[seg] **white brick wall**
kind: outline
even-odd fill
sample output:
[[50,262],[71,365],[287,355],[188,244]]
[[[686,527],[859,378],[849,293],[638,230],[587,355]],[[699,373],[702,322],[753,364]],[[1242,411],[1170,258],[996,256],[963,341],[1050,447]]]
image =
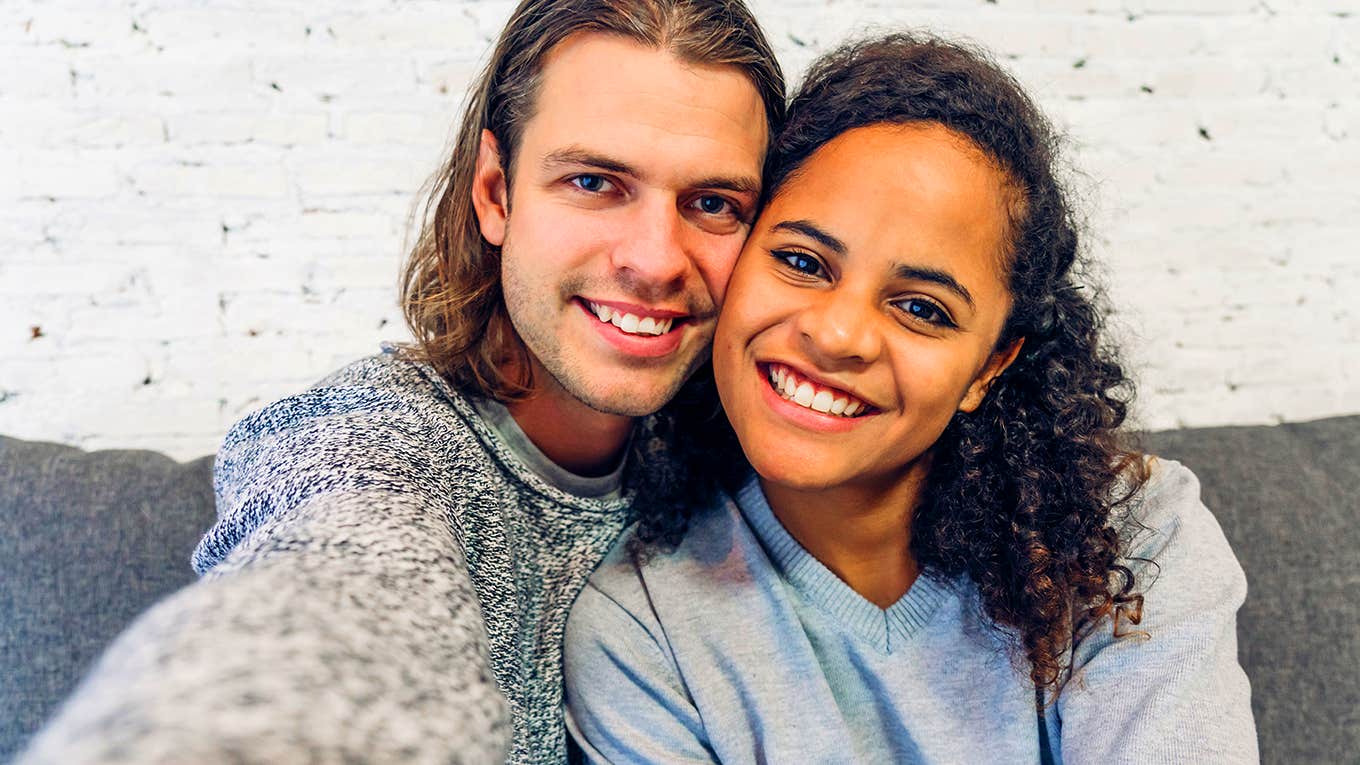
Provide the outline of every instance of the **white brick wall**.
[[[236,418],[405,333],[394,294],[406,222],[418,186],[439,162],[464,88],[514,3],[446,0],[182,0],[178,3],[10,0],[0,5],[0,433],[101,447],[138,445],[188,457],[210,452]],[[791,74],[848,33],[923,24],[992,45],[1068,131],[1122,333],[1143,382],[1138,420],[1149,427],[1270,422],[1360,412],[1360,180],[1360,0],[759,0],[752,4]]]

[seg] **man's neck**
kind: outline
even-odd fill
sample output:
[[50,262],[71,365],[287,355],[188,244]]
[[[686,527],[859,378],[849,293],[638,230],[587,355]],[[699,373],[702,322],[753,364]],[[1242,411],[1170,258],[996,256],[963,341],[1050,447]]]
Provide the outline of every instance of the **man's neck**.
[[583,476],[600,476],[612,472],[618,465],[634,424],[634,418],[603,413],[590,408],[554,385],[554,389],[538,391],[528,399],[508,404],[507,409],[530,441],[552,461],[570,472]]

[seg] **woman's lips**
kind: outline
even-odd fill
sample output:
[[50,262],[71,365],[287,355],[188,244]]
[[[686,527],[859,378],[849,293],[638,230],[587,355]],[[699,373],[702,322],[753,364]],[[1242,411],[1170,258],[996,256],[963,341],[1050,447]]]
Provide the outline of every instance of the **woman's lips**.
[[[803,429],[826,433],[840,433],[855,429],[877,414],[878,410],[845,392],[823,386],[819,387],[806,380],[800,380],[790,367],[774,364],[757,364],[756,372],[761,379],[757,381],[762,399],[775,413]],[[793,395],[786,395],[785,389],[790,380],[794,382]],[[845,401],[839,414],[833,413],[839,401]],[[783,382],[778,384],[780,366],[783,370]],[[812,407],[827,405],[826,412]],[[807,404],[799,403],[799,390],[803,391],[801,397]],[[828,394],[831,400],[827,406]]]
[[767,378],[774,390],[784,398],[804,407],[820,413],[843,417],[852,417],[868,412],[872,407],[851,393],[815,380],[790,366],[780,363],[765,364]]

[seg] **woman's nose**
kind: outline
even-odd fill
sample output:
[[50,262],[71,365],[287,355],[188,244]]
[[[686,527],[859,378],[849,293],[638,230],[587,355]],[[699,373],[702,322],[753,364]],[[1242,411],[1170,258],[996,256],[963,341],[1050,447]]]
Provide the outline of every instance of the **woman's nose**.
[[833,287],[817,295],[799,315],[797,327],[804,349],[818,361],[830,366],[848,363],[867,364],[877,359],[882,346],[874,319],[877,312],[871,298],[843,288]]

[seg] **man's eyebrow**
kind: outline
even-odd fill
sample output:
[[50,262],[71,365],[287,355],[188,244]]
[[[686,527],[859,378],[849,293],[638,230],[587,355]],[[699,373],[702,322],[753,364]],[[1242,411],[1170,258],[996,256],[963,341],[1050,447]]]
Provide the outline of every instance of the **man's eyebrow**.
[[967,303],[969,307],[975,309],[976,305],[969,291],[951,275],[943,270],[899,264],[894,269],[896,277],[905,280],[933,282],[955,293]]
[[577,165],[586,166],[619,174],[640,177],[638,171],[626,163],[613,159],[579,148],[572,148],[559,149],[548,154],[542,161],[543,166],[549,168],[560,165]]
[[841,240],[807,220],[795,220],[793,221],[782,221],[774,225],[771,230],[781,230],[801,234],[808,237],[829,248],[839,255],[844,256],[848,250]]
[[[569,147],[552,152],[545,157],[542,163],[544,167],[549,168],[562,165],[584,166],[641,179],[645,178],[641,171],[624,162],[614,159],[578,147]],[[688,185],[694,188],[722,189],[742,194],[759,194],[762,182],[755,176],[710,176]]]
[[759,179],[751,176],[712,176],[691,184],[695,188],[726,190],[741,194],[758,194],[761,189],[761,183]]

